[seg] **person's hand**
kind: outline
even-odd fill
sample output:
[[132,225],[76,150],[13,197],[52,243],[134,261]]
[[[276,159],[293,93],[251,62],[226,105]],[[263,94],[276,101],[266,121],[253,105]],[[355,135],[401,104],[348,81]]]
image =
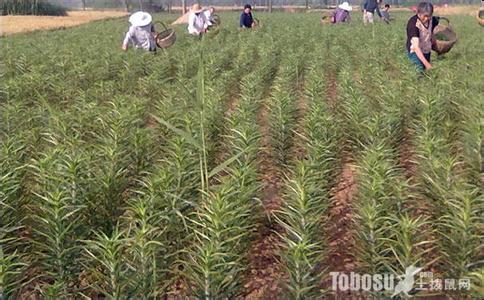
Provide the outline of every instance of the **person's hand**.
[[426,70],[432,69],[432,65],[429,63],[425,63],[427,64],[424,64]]
[[126,45],[122,45],[122,50],[126,52],[128,48],[128,46]]

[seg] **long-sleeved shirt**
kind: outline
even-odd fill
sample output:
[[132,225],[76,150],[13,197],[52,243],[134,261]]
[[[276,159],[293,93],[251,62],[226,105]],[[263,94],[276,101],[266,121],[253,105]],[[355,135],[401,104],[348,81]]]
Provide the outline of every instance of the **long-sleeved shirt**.
[[381,17],[381,15],[380,11],[379,6],[376,0],[366,0],[363,8],[368,12],[374,13],[376,9],[377,15]]
[[123,46],[127,46],[131,41],[135,48],[148,50],[151,51],[156,50],[156,43],[152,34],[155,30],[153,24],[150,24],[145,26],[137,26],[131,25],[128,31],[125,36],[123,43]]
[[240,17],[240,27],[247,28],[251,28],[254,21],[251,13],[247,13],[243,12]]
[[333,23],[345,22],[349,22],[351,19],[350,14],[349,12],[345,10],[340,8],[336,8],[336,9],[331,15],[331,16],[333,19]]
[[198,13],[190,13],[188,19],[188,32],[191,34],[198,35],[208,28],[208,23],[205,14],[202,12]]
[[381,12],[382,17],[385,21],[389,21],[390,20],[390,16],[388,11],[384,10],[382,11]]
[[203,13],[205,16],[207,23],[208,26],[212,26],[213,24],[212,14],[210,10],[207,10],[203,11]]

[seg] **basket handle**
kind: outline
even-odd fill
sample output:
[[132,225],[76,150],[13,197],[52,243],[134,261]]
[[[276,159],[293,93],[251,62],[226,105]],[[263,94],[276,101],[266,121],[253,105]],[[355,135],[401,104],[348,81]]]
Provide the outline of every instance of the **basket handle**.
[[445,20],[449,26],[450,24],[450,23],[449,19],[445,17],[439,17],[441,16],[437,17],[439,21],[441,20]]
[[164,28],[164,30],[168,30],[168,28],[165,24],[165,23],[161,21],[157,21],[153,23],[156,24],[161,24]]

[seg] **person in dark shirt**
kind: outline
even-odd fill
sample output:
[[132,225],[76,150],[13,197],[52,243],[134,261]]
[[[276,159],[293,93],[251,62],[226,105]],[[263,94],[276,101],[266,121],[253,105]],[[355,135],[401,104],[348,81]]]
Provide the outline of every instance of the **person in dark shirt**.
[[389,12],[390,6],[389,4],[385,4],[384,6],[384,10],[382,12],[381,10],[382,19],[385,23],[389,24],[391,20],[391,18]]
[[376,0],[366,0],[364,4],[364,10],[363,19],[365,24],[368,23],[373,23],[374,21],[373,17],[376,9],[377,15],[381,18],[382,16],[380,12],[379,6]]
[[253,24],[254,24],[254,20],[252,16],[251,9],[251,5],[247,4],[244,6],[244,10],[242,13],[240,17],[240,27],[243,28],[252,28]]
[[410,18],[407,24],[407,34],[406,49],[410,60],[417,68],[421,72],[432,68],[430,61],[432,45],[433,42],[432,37],[432,33],[434,29],[438,24],[439,21],[437,17],[433,17],[433,5],[428,2],[421,2],[417,7],[417,14]]

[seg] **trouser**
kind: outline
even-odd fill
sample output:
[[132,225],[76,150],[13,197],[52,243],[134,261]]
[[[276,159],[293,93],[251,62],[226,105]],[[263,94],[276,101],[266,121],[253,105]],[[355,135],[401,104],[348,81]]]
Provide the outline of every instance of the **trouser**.
[[[420,60],[415,52],[411,52],[413,53],[408,53],[408,57],[412,63],[416,66],[418,71],[421,72],[422,72],[425,70],[425,66],[424,65]],[[430,51],[429,53],[423,53],[424,56],[430,64],[431,55]]]
[[364,23],[372,23],[374,22],[373,17],[373,13],[371,12],[366,12],[365,14],[364,12],[363,19]]

